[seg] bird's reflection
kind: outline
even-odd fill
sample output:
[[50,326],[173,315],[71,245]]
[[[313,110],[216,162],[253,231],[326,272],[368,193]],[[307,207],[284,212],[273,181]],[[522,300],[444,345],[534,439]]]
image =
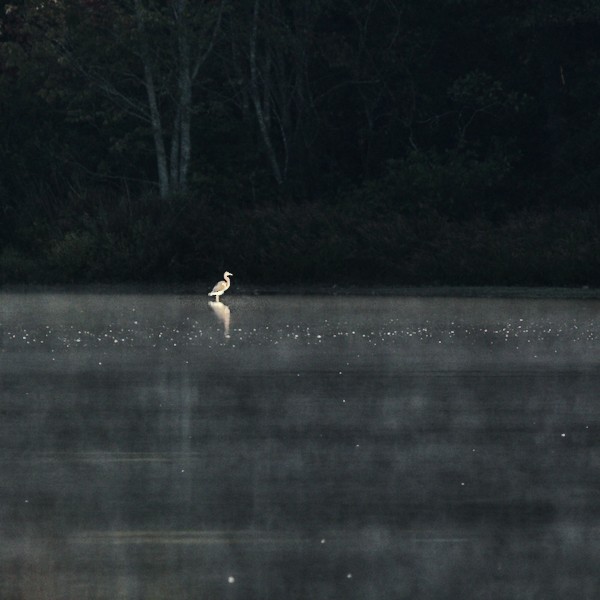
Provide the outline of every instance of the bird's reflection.
[[213,311],[216,315],[223,325],[224,329],[224,337],[229,339],[230,335],[229,333],[230,325],[230,310],[228,306],[221,301],[209,301],[208,304]]

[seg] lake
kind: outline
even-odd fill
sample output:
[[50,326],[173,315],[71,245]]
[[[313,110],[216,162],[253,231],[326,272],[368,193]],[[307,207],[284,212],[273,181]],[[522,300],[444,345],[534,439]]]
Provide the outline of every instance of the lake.
[[596,300],[334,296],[257,296],[228,293],[220,304],[192,294],[0,292],[0,597],[4,599],[330,599],[597,599],[600,584],[600,303]]

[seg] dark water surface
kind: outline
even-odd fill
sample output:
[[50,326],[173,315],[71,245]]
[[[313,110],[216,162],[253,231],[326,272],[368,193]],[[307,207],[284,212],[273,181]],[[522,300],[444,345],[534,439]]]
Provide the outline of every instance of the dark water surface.
[[597,301],[489,299],[225,296],[226,306],[209,305],[203,296],[2,293],[0,297],[0,597],[4,599],[422,599],[596,599],[600,597],[600,306]]

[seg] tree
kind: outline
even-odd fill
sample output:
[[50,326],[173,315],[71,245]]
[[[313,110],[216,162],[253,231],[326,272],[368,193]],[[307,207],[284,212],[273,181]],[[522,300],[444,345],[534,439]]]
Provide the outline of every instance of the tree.
[[143,124],[150,130],[152,136],[160,197],[186,190],[192,153],[191,127],[193,112],[193,89],[201,71],[214,46],[219,31],[226,0],[208,1],[173,0],[166,3],[153,0],[65,0],[51,5],[41,1],[33,4],[28,10],[54,11],[52,28],[46,22],[43,36],[53,50],[57,61],[78,75],[82,83],[111,101],[112,105]]
[[314,108],[310,81],[309,62],[313,48],[315,28],[325,2],[321,0],[300,1],[268,0],[253,0],[251,6],[244,2],[237,2],[228,22],[229,40],[231,52],[228,67],[231,73],[230,79],[246,122],[250,119],[254,122],[273,177],[279,186],[285,184],[292,170],[300,168],[302,150],[310,143],[310,124]]

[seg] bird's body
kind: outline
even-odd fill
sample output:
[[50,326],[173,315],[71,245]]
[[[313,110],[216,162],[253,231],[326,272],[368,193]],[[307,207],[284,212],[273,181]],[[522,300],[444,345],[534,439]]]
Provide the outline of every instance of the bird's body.
[[213,288],[211,292],[207,295],[216,297],[216,301],[218,302],[220,301],[220,297],[225,291],[229,289],[230,285],[230,281],[229,277],[234,275],[227,271],[224,274],[224,280],[219,281]]

